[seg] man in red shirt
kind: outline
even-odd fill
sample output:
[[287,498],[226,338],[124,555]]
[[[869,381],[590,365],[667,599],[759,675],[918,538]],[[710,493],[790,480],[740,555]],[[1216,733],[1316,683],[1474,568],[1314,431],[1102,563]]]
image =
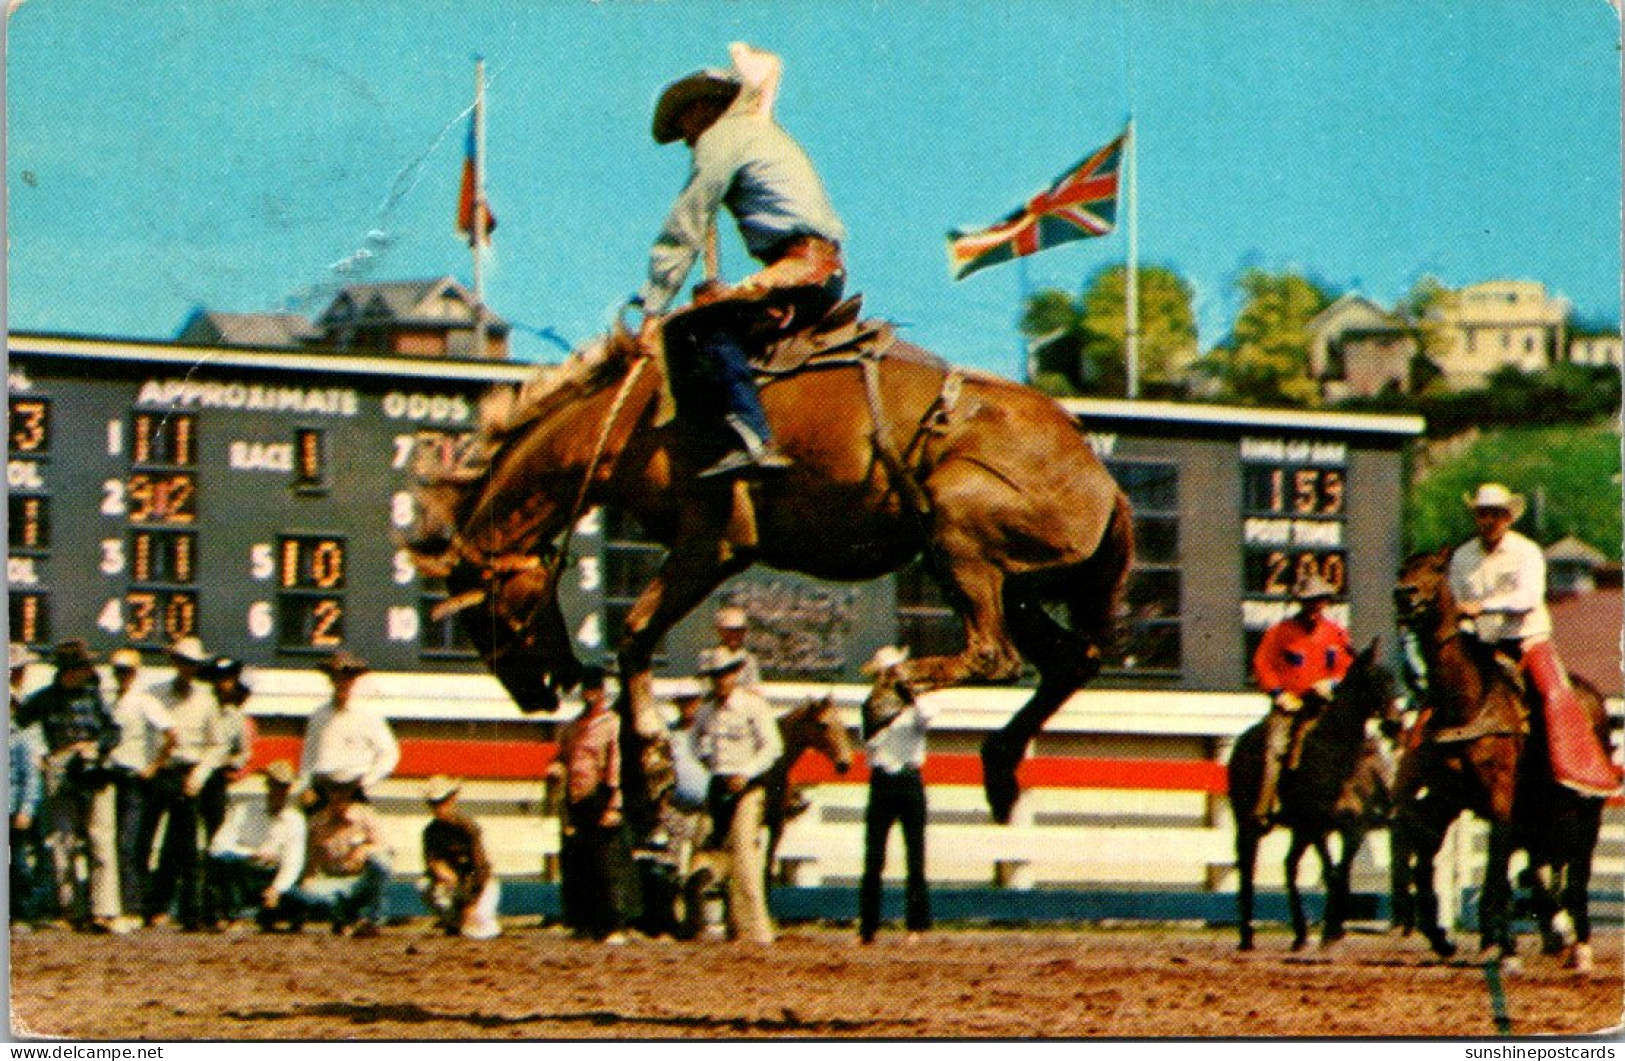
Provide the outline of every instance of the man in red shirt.
[[1343,678],[1353,658],[1348,630],[1324,614],[1326,605],[1336,591],[1324,578],[1312,573],[1299,580],[1293,595],[1300,605],[1298,613],[1273,625],[1264,635],[1252,661],[1257,684],[1271,696],[1271,708],[1267,717],[1264,775],[1254,814],[1261,824],[1268,825],[1276,808],[1277,788],[1284,761],[1294,760],[1306,725],[1331,698],[1335,685]]

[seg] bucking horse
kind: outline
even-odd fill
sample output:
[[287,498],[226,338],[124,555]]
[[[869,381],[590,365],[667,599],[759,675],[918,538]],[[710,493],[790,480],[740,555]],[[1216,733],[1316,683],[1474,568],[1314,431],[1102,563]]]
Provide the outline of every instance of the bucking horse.
[[638,343],[621,326],[519,389],[495,391],[483,405],[480,425],[454,466],[423,475],[417,489],[419,520],[408,546],[423,575],[444,577],[448,598],[440,614],[457,613],[483,658],[523,711],[552,711],[579,670],[556,594],[571,527],[592,505],[624,510],[668,552],[632,607],[614,645],[623,688],[616,705],[627,745],[629,821],[651,819],[669,771],[652,683],[652,659],[661,637],[727,579],[757,563],[835,581],[862,581],[897,570],[921,556],[963,621],[967,642],[959,653],[914,659],[904,673],[917,690],[1017,680],[1024,658],[1039,671],[1034,695],[982,747],[984,788],[994,818],[1007,822],[1020,793],[1016,769],[1030,741],[1057,709],[1097,673],[1112,643],[1115,613],[1134,550],[1130,504],[1089,445],[1079,424],[1049,396],[997,377],[954,367],[896,336],[890,325],[859,320],[850,301],[807,334],[785,339],[761,369],[761,396],[778,443],[794,466],[758,480],[700,480],[695,475],[714,455],[701,426],[674,415],[663,355]]

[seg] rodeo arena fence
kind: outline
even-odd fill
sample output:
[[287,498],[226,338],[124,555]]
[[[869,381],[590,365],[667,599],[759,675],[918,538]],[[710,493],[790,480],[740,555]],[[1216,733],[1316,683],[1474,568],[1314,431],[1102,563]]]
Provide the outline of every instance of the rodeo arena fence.
[[[1235,737],[1265,714],[1268,701],[1259,694],[1103,690],[1078,692],[1040,734],[1020,771],[1025,791],[1010,825],[994,824],[983,800],[978,752],[983,735],[1002,724],[1028,694],[1019,688],[941,690],[925,769],[929,806],[927,873],[938,920],[963,923],[1170,922],[1221,925],[1235,922],[1234,829],[1226,797],[1225,764]],[[569,702],[556,716],[522,716],[492,678],[477,675],[374,673],[363,678],[356,694],[386,714],[401,743],[401,765],[372,795],[395,854],[387,907],[391,917],[419,915],[420,833],[428,818],[422,783],[436,773],[464,778],[462,806],[482,824],[490,859],[503,883],[503,916],[545,916],[558,913],[559,820],[544,811],[544,773],[557,752],[556,730],[580,708]],[[850,920],[856,914],[868,774],[860,750],[845,776],[814,751],[791,774],[811,804],[787,826],[773,867],[772,909],[781,920]],[[316,671],[267,671],[259,673],[250,710],[260,731],[251,770],[277,759],[298,760],[305,718],[328,697],[328,682]],[[1464,816],[1452,829],[1438,861],[1444,923],[1474,927],[1487,831],[1481,822]],[[1598,918],[1619,919],[1625,887],[1625,819],[1616,800],[1609,807],[1594,864],[1593,903]],[[1384,925],[1389,915],[1387,833],[1368,836],[1353,873],[1352,921]],[[1262,843],[1258,865],[1258,918],[1266,922],[1287,919],[1282,867],[1288,834],[1276,829]],[[854,732],[866,687],[768,683],[769,698],[781,710],[832,693]],[[896,831],[885,877],[887,916],[900,913],[902,860]],[[263,780],[250,774],[231,793],[251,813],[263,813]],[[1320,867],[1309,857],[1299,870],[1312,917],[1320,912]]]

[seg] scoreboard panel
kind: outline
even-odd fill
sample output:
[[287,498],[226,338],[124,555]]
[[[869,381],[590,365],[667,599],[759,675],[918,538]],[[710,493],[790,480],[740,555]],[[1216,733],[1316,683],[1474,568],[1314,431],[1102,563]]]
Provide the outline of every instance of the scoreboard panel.
[[[8,580],[11,636],[42,648],[67,637],[86,637],[99,652],[132,643],[154,650],[189,634],[258,668],[304,670],[340,646],[364,656],[380,671],[485,672],[455,619],[432,618],[445,587],[420,577],[397,541],[418,520],[410,473],[420,460],[447,466],[475,425],[480,398],[491,385],[525,382],[534,365],[282,351],[223,350],[117,340],[12,334],[8,383]],[[1251,649],[1267,624],[1291,611],[1291,586],[1311,569],[1340,589],[1332,610],[1362,638],[1392,629],[1391,581],[1398,566],[1404,446],[1422,427],[1418,419],[1078,398],[1062,403],[1085,422],[1089,441],[1133,502],[1138,555],[1123,600],[1121,652],[1099,685],[1174,690],[1245,690]],[[723,601],[747,608],[752,643],[770,680],[816,685],[864,681],[858,668],[880,644],[906,643],[916,655],[958,650],[963,631],[941,594],[917,566],[869,583],[835,584],[762,568],[739,574],[667,635],[657,662],[661,676],[681,675],[713,640],[712,609]],[[664,553],[622,514],[590,510],[576,526],[559,599],[580,657],[599,660]]]
[[81,635],[103,650],[128,643],[156,650],[181,636],[198,635],[210,651],[235,654],[258,666],[301,667],[342,646],[389,670],[477,669],[478,660],[447,623],[430,623],[428,613],[444,592],[420,579],[396,540],[417,518],[408,471],[420,453],[443,463],[475,424],[479,397],[490,384],[522,381],[535,371],[531,366],[426,362],[289,352],[263,353],[65,340],[13,340],[8,373],[9,586],[12,636],[39,646]]

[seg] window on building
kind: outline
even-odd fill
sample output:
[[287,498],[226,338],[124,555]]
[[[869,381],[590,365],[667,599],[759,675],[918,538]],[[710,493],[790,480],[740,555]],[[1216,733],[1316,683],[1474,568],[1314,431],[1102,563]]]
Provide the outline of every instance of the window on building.
[[1182,592],[1178,524],[1178,467],[1171,463],[1140,461],[1107,461],[1107,466],[1133,505],[1136,555],[1125,593],[1120,672],[1177,674],[1181,665],[1181,606]]

